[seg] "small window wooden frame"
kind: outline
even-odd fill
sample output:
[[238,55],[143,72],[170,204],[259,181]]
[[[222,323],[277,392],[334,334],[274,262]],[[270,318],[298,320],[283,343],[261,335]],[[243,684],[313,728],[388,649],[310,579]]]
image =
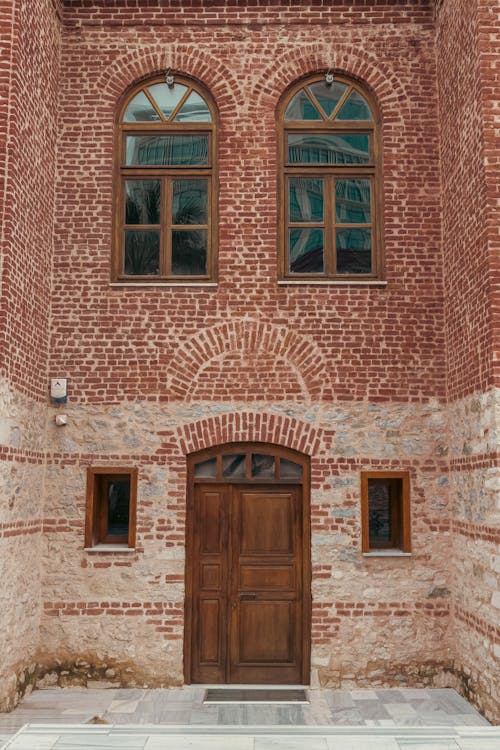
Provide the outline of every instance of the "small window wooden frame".
[[[371,281],[384,279],[382,169],[381,119],[375,99],[367,89],[351,78],[335,73],[334,81],[347,85],[347,90],[329,117],[322,111],[322,120],[285,120],[286,109],[295,95],[303,89],[313,101],[308,86],[325,80],[325,73],[303,79],[290,88],[280,104],[278,115],[278,156],[279,178],[278,214],[279,240],[279,276],[281,280],[296,281]],[[357,135],[366,133],[369,143],[368,160],[367,164],[322,164],[288,163],[288,138],[290,134],[318,135],[335,134]],[[294,178],[324,179],[324,213],[322,221],[293,223],[289,216],[289,181]],[[370,184],[370,222],[366,224],[358,223],[350,224],[339,221],[336,215],[335,182],[340,179],[353,179],[368,180]],[[367,273],[337,273],[337,230],[361,229],[368,228],[371,233],[371,271]],[[290,271],[289,230],[298,229],[321,229],[324,233],[323,272],[308,272]],[[335,119],[353,91],[361,95],[371,111],[372,120],[339,120]]]
[[[362,553],[374,553],[386,550],[400,551],[406,553],[411,553],[410,512],[410,501],[409,472],[379,471],[361,472],[361,503],[362,537]],[[370,542],[369,509],[369,488],[370,480],[387,480],[391,496],[391,539],[387,542]]]
[[[87,471],[87,488],[85,534],[85,547],[90,548],[102,545],[122,546],[126,548],[134,548],[136,539],[137,488],[138,472],[137,468],[130,467],[126,468],[120,467],[89,467]],[[108,525],[108,492],[109,484],[115,481],[129,478],[130,486],[129,513],[128,535],[113,536],[109,534]]]
[[[115,193],[114,202],[114,230],[111,281],[138,284],[212,282],[217,280],[218,211],[217,144],[218,117],[215,105],[209,93],[193,80],[176,74],[174,82],[188,88],[167,119],[147,89],[156,84],[165,84],[165,76],[159,76],[146,80],[128,92],[118,113],[115,129],[114,158]],[[206,135],[208,140],[208,155],[206,164],[194,165],[127,165],[126,148],[127,136],[155,136],[173,136]],[[207,221],[199,224],[194,223],[175,225],[172,220],[172,193],[174,180],[193,179],[207,179]],[[160,221],[156,224],[126,224],[126,180],[158,180],[161,185],[161,198],[159,202]],[[206,273],[173,274],[172,269],[172,244],[173,232],[202,230],[207,232]],[[159,232],[159,266],[158,273],[147,274],[125,273],[125,234],[127,230]],[[130,102],[142,92],[157,113],[157,121],[125,122],[125,113]],[[192,93],[200,96],[210,112],[211,121],[175,121],[176,117]]]

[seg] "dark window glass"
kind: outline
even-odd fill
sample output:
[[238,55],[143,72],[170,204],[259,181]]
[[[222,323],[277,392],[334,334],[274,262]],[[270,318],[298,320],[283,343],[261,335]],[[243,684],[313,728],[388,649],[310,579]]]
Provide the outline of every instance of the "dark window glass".
[[153,230],[125,230],[125,262],[124,273],[127,275],[159,275],[160,244],[160,232]]
[[283,479],[302,479],[302,467],[301,465],[286,459],[282,458],[280,460],[280,477]]
[[108,536],[112,536],[127,537],[129,528],[130,496],[130,480],[128,479],[110,481],[108,485]]
[[126,164],[144,166],[196,166],[208,165],[209,161],[208,154],[208,135],[157,135],[127,136],[126,151]]
[[365,223],[369,224],[371,221],[371,184],[369,179],[337,179],[335,182],[335,195],[336,217],[338,223]]
[[323,222],[323,180],[315,178],[293,178],[289,180],[289,220],[292,222]]
[[312,84],[308,87],[316,98],[328,118],[332,115],[334,111],[347,89],[347,85],[338,81],[334,81],[330,86],[323,80]]
[[172,273],[175,275],[205,275],[207,272],[206,266],[207,256],[207,243],[208,235],[207,230],[172,230]]
[[270,478],[275,478],[275,461],[274,456],[265,454],[252,454],[251,464],[253,477]]
[[370,162],[369,145],[369,134],[345,134],[319,133],[315,134],[307,133],[289,133],[288,138],[288,160],[290,164],[366,164]]
[[208,192],[208,180],[204,179],[182,179],[173,181],[173,189],[172,222],[174,225],[207,224],[208,220],[207,208]]
[[289,236],[290,258],[289,260],[290,268],[291,273],[322,273],[324,267],[323,263],[324,243],[324,233],[322,229],[289,229]]
[[246,454],[230,454],[222,457],[222,473],[224,478],[244,478],[246,473]]
[[395,478],[369,478],[368,483],[368,507],[369,541],[370,547],[376,548],[394,548],[401,545],[401,529],[402,480]]
[[194,475],[197,478],[216,478],[217,474],[217,462],[216,458],[212,458],[202,462],[195,464]]
[[370,273],[372,265],[371,260],[371,230],[349,228],[351,229],[337,229],[337,273],[356,274]]
[[159,224],[160,220],[160,207],[161,185],[160,180],[126,180],[126,224]]

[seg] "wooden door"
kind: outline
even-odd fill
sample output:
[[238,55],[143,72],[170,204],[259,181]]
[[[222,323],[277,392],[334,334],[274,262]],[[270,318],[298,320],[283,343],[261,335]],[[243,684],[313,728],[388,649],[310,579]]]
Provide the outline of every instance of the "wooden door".
[[192,518],[190,652],[190,681],[204,683],[293,684],[305,681],[304,667],[308,664],[308,607],[304,586],[302,485],[238,485],[209,483],[195,485]]

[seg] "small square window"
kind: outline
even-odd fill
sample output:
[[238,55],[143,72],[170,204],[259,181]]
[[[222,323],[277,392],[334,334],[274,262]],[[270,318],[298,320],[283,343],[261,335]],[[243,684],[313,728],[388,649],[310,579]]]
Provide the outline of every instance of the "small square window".
[[396,550],[407,553],[411,552],[410,529],[409,483],[409,472],[361,472],[362,536],[362,552],[375,552],[385,550]]
[[131,548],[135,547],[136,522],[137,484],[137,468],[116,468],[100,467],[88,469],[87,478],[87,503],[86,514],[85,547],[89,548],[101,545],[117,545]]

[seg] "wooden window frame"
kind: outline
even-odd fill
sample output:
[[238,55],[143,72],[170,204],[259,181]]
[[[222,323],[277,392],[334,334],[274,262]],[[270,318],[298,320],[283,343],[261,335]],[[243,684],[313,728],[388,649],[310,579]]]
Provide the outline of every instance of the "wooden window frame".
[[[136,534],[137,498],[138,469],[134,467],[88,467],[87,473],[86,515],[85,524],[85,548],[91,548],[108,545],[119,546],[126,548],[135,548]],[[112,537],[107,532],[107,519],[108,503],[107,496],[104,492],[104,485],[114,480],[124,479],[128,477],[130,482],[129,521],[128,535],[126,540],[122,537]]]
[[[154,84],[165,83],[165,76],[159,76],[143,81],[128,92],[120,107],[115,125],[114,152],[114,183],[115,187],[112,268],[111,281],[121,283],[156,284],[160,283],[177,284],[212,282],[217,281],[218,219],[217,191],[218,187],[218,154],[217,150],[218,116],[215,105],[208,91],[188,77],[175,75],[175,83],[189,87],[171,113],[168,122],[146,92],[161,121],[147,122],[124,122],[124,114],[129,104],[135,96]],[[171,275],[171,232],[173,225],[171,219],[171,188],[173,179],[208,179],[207,204],[207,225],[182,225],[183,229],[195,231],[200,228],[207,231],[207,249],[206,274]],[[208,135],[208,164],[194,166],[126,165],[126,136],[155,135]],[[125,225],[125,183],[127,179],[146,180],[159,180],[163,183],[159,225]],[[139,230],[147,228],[160,231],[160,273],[153,275],[125,274],[124,264],[125,256],[125,228]],[[208,107],[212,122],[172,122],[187,99],[192,90],[200,95]]]
[[[325,73],[314,75],[300,81],[290,88],[280,103],[278,114],[278,162],[279,176],[278,191],[279,265],[279,280],[284,281],[314,282],[319,280],[335,282],[364,281],[370,282],[385,280],[383,229],[383,202],[381,120],[376,102],[370,92],[353,79],[341,74],[335,75],[335,81],[346,84],[348,88],[327,120],[285,121],[285,114],[288,104],[299,91],[309,85],[325,80]],[[327,188],[327,183],[342,179],[369,179],[371,184],[371,223],[371,253],[372,269],[369,274],[336,273],[336,227],[366,229],[366,224],[347,224],[336,220],[335,192]],[[289,179],[294,177],[308,179],[323,178],[325,183],[323,196],[324,204],[323,222],[311,222],[324,230],[324,272],[304,273],[294,273],[289,270],[289,228],[315,228],[308,222],[289,222],[289,196],[288,185]],[[288,137],[289,133],[308,134],[369,134],[369,163],[365,165],[288,164]],[[334,120],[353,89],[368,102],[373,118],[370,122],[364,121]]]
[[[387,550],[399,551],[405,553],[411,553],[410,497],[410,479],[409,472],[405,471],[398,472],[394,471],[362,471],[361,476],[361,511],[362,553],[375,553]],[[401,479],[401,495],[397,504],[392,503],[392,539],[391,544],[385,544],[370,545],[369,526],[369,500],[368,491],[370,479]]]

